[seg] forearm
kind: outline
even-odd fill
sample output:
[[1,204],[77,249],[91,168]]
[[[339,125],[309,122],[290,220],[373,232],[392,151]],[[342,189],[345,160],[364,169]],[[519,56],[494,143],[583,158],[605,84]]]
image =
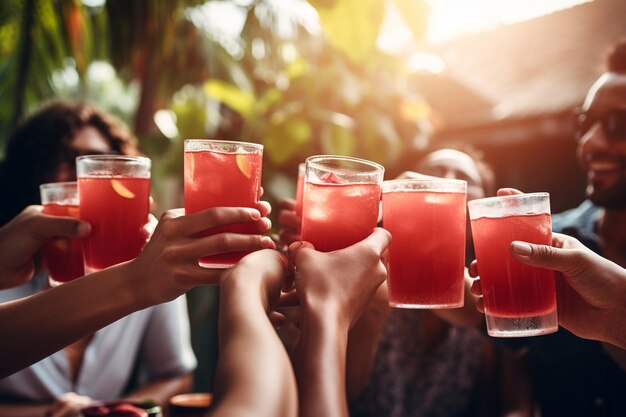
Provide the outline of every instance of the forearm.
[[193,378],[191,374],[185,374],[185,375],[161,379],[151,382],[134,391],[125,397],[125,399],[131,402],[142,402],[146,400],[152,400],[157,402],[162,406],[166,406],[168,401],[172,396],[183,393],[190,392],[193,386]]
[[49,410],[52,405],[51,403],[27,404],[17,403],[7,403],[3,404],[0,404],[0,416],[23,417],[40,417],[45,416],[47,411]]
[[346,391],[346,358],[348,325],[343,326],[337,322],[335,314],[320,307],[319,312],[304,314],[301,326],[301,337],[294,356],[294,363],[298,384],[301,417],[328,416],[348,416],[348,409]]
[[[0,336],[11,343],[0,343],[0,377],[5,377],[57,351],[79,339],[132,312],[144,307],[138,305],[136,296],[128,289],[125,264],[86,276],[77,280],[26,298],[6,303],[0,305]],[[37,331],[24,331],[24,329],[37,329]]]
[[367,383],[373,366],[381,335],[386,324],[390,310],[387,299],[387,292],[384,284],[380,286],[368,309],[351,329],[348,334],[348,340],[346,360],[346,375],[347,393],[348,401],[352,401],[356,399]]
[[220,296],[219,337],[219,358],[216,379],[216,404],[215,415],[222,414],[232,416],[295,416],[297,412],[297,393],[295,377],[287,354],[267,316],[265,308],[261,301],[262,291],[255,281],[248,281],[222,288]]

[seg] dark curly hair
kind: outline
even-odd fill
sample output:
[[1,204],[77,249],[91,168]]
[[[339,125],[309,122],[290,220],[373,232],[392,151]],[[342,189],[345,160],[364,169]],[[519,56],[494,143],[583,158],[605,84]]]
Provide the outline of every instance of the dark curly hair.
[[47,105],[23,121],[9,139],[4,159],[0,166],[0,226],[5,224],[29,204],[39,204],[39,184],[54,181],[60,167],[65,164],[75,168],[75,158],[80,154],[70,145],[76,134],[85,127],[92,127],[98,130],[107,141],[114,153],[133,155],[138,155],[137,140],[124,123],[104,112],[91,104],[83,102],[58,101]]
[[625,38],[618,41],[615,45],[611,47],[605,58],[605,66],[607,71],[622,74],[626,74],[626,38]]

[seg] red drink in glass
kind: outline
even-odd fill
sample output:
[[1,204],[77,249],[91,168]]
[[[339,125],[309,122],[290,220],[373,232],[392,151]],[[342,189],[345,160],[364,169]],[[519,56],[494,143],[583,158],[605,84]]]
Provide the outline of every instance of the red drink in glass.
[[554,277],[554,272],[546,269],[529,267],[512,258],[509,249],[511,242],[515,240],[547,245],[551,244],[550,214],[539,214],[537,215],[513,216],[498,218],[482,218],[472,221],[472,228],[476,242],[476,254],[479,261],[481,284],[485,306],[489,313],[501,317],[526,317],[543,315],[554,311],[556,307]]
[[376,225],[377,221],[381,189],[377,184],[354,184],[340,185],[306,183],[306,208],[303,218],[302,239],[313,244],[316,250],[324,252],[329,252],[347,247],[362,240],[371,234]]
[[83,251],[86,273],[95,271],[133,259],[138,255],[145,244],[146,237],[142,229],[148,221],[150,186],[150,159],[141,157],[103,155],[105,156],[85,156],[77,158],[78,191],[80,202],[80,219],[91,224],[91,233],[83,242]]
[[[239,142],[227,142],[204,140],[185,140],[184,167],[184,188],[186,213],[190,214],[213,207],[256,207],[258,200],[261,182],[262,164],[262,145]],[[201,266],[213,268],[225,268],[234,265],[244,256],[250,252],[242,251],[222,254],[201,258],[199,262]],[[249,234],[255,234],[255,225],[251,222],[214,228],[202,233],[203,236],[226,232]]]
[[[68,282],[84,275],[82,248],[82,240],[78,238],[71,238],[59,237],[46,242],[42,249],[43,260],[46,267],[53,286],[62,283]],[[79,216],[79,205],[71,205],[50,203],[43,205],[43,213],[48,215],[72,217],[78,220]]]
[[383,186],[383,226],[392,234],[392,242],[389,251],[389,271],[388,282],[390,306],[404,308],[454,308],[463,306],[464,288],[464,273],[466,218],[466,183],[462,181],[436,181],[401,180],[385,182]]
[[307,168],[304,190],[302,222],[302,240],[312,243],[317,251],[328,252],[347,247],[362,240],[371,234],[377,223],[381,191],[381,186],[384,168],[378,164],[354,158],[327,156],[315,156],[307,159]]
[[150,178],[111,177],[78,178],[80,198],[80,215],[81,219],[91,224],[91,234],[85,239],[84,250],[85,264],[89,270],[98,270],[133,259],[139,254],[145,242],[145,236],[142,232],[142,228],[147,222],[149,210]]
[[549,195],[545,193],[534,193],[473,200],[469,204],[472,231],[483,295],[488,333],[493,336],[505,337],[531,336],[551,333],[557,331],[556,297],[553,271],[527,266],[516,260],[510,254],[510,243],[517,240],[538,244],[548,245],[552,244],[551,221],[549,207]]
[[[74,238],[57,237],[45,242],[42,248],[42,260],[48,272],[50,286],[56,286],[80,277],[84,275],[82,248],[82,239]],[[79,203],[76,182],[54,182],[40,185],[40,195],[44,214],[56,216],[79,218]]]

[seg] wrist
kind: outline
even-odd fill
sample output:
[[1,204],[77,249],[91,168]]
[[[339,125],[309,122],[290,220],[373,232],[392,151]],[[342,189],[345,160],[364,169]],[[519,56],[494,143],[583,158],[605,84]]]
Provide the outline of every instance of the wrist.
[[294,353],[297,359],[295,365],[298,369],[304,364],[308,363],[307,359],[311,351],[315,351],[328,343],[334,344],[336,349],[340,352],[345,352],[347,349],[347,341],[349,329],[349,322],[344,319],[341,315],[339,306],[330,302],[326,301],[313,305],[307,304],[303,304],[301,309],[300,328],[300,336],[295,346]]
[[243,270],[228,271],[221,280],[220,285],[220,304],[227,303],[240,306],[244,309],[254,306],[259,303],[266,312],[269,308],[269,303],[266,290],[261,279],[257,279],[255,274],[249,273]]
[[246,297],[253,297],[260,300],[267,313],[270,310],[273,304],[277,300],[280,293],[280,285],[276,277],[270,276],[270,272],[247,265],[239,265],[222,275],[220,283],[220,292],[226,292],[225,295],[229,297],[237,295],[242,295]]
[[111,279],[120,281],[119,289],[120,287],[119,295],[127,305],[140,309],[146,308],[161,303],[158,294],[153,293],[151,286],[142,284],[140,278],[142,274],[142,269],[138,267],[136,259],[132,260],[107,269],[112,274]]
[[338,313],[337,309],[327,305],[323,306],[321,304],[318,308],[310,310],[302,309],[300,324],[300,337],[295,350],[305,356],[301,359],[306,359],[305,352],[309,349],[311,345],[324,344],[330,341],[342,350],[347,346],[347,341],[349,325],[345,323]]
[[313,299],[305,296],[303,300],[301,301],[302,321],[308,320],[313,323],[332,323],[339,330],[343,330],[348,331],[350,326],[350,321],[341,305],[333,299]]

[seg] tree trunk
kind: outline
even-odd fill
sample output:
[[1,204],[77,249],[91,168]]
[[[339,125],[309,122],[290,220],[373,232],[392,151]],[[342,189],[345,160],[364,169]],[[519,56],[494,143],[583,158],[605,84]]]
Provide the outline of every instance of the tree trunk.
[[20,36],[18,50],[18,56],[17,77],[15,85],[15,99],[12,117],[9,124],[9,130],[12,131],[16,128],[24,112],[25,102],[26,87],[28,80],[29,71],[31,64],[33,39],[34,21],[34,15],[36,7],[36,0],[26,0],[24,6],[21,24]]

